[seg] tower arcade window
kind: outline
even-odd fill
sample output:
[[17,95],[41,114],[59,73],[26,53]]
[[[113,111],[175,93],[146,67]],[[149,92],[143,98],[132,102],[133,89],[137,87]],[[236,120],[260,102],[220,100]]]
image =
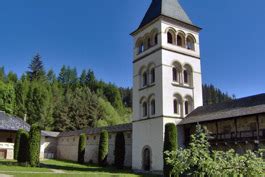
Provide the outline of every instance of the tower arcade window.
[[189,80],[188,71],[186,70],[185,69],[183,73],[184,77],[184,82],[185,84],[189,84]]
[[167,32],[167,42],[171,44],[173,44],[173,36],[171,32]]
[[152,100],[150,104],[151,106],[150,105],[151,109],[151,115],[155,115],[156,113],[156,107],[155,100]]
[[154,43],[155,45],[158,44],[158,34],[157,33],[155,34]]
[[177,98],[176,100],[175,98],[173,102],[174,110],[174,114],[179,114],[179,107],[177,106],[179,106]]
[[178,34],[177,37],[177,46],[184,47],[184,35],[180,34]]
[[144,42],[140,43],[138,50],[138,52],[139,54],[143,52],[144,50],[144,43],[142,43]]
[[148,38],[147,41],[147,49],[148,49],[152,46],[151,43],[151,38]]
[[147,72],[144,72],[142,75],[142,85],[143,87],[147,86],[148,80]]
[[155,68],[152,68],[150,72],[150,79],[151,83],[155,83]]
[[187,41],[187,49],[190,50],[195,50],[195,44],[194,39],[190,36],[188,36]]
[[189,114],[190,112],[189,105],[189,101],[185,101],[185,115]]
[[147,117],[148,111],[147,102],[143,102],[142,107],[142,115],[143,117]]

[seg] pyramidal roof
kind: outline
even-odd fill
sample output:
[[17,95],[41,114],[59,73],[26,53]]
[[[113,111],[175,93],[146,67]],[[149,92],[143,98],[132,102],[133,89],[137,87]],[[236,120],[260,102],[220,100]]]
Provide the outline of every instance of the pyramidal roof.
[[162,15],[178,20],[192,25],[192,22],[182,7],[179,2],[179,0],[152,0],[152,2],[141,23],[138,29],[141,28],[149,23],[161,15]]

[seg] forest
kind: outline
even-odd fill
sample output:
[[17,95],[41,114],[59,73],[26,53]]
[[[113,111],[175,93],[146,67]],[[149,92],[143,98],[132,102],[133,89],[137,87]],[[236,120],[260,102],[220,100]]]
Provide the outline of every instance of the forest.
[[[0,67],[0,110],[12,115],[25,119],[31,125],[36,124],[46,130],[61,131],[83,129],[89,127],[98,127],[121,124],[131,122],[132,104],[132,89],[119,87],[114,84],[97,79],[92,69],[83,70],[79,76],[77,69],[69,66],[62,66],[57,76],[52,69],[46,71],[41,57],[38,53],[34,56],[29,65],[28,70],[19,77],[16,73],[10,71],[6,74],[4,67]],[[212,85],[203,85],[203,91],[204,105],[212,104],[230,100],[235,97],[223,92]]]

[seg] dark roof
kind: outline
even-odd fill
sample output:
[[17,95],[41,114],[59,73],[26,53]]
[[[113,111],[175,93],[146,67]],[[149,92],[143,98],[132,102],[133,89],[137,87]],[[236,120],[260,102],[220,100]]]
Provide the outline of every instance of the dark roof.
[[243,116],[251,115],[261,113],[265,113],[265,94],[258,94],[260,95],[256,95],[239,99],[234,100],[222,103],[206,106],[199,107],[196,109],[185,118],[181,123],[182,124],[186,124],[202,122],[211,121],[220,119],[224,119]]
[[0,130],[12,131],[16,131],[20,129],[24,129],[28,131],[29,131],[30,127],[30,125],[25,122],[20,118],[6,114],[5,112],[0,112]]
[[163,15],[192,25],[192,22],[184,10],[181,6],[179,2],[179,0],[152,0],[152,2],[141,23],[138,29],[139,29],[146,25],[161,15]]
[[41,132],[42,136],[49,137],[55,137],[53,138],[59,137],[57,136],[61,133],[59,132],[46,131],[42,130]]
[[60,137],[77,136],[78,136],[82,133],[86,133],[88,135],[95,134],[99,134],[102,130],[106,130],[110,133],[120,132],[131,131],[132,131],[132,123],[127,123],[129,124],[124,124],[112,126],[105,127],[99,128],[89,128],[85,130],[80,130],[65,132],[60,133],[59,136]]

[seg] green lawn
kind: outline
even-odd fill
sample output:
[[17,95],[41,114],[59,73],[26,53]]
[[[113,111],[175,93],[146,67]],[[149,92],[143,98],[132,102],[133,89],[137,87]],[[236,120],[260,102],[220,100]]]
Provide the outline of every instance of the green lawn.
[[[111,176],[112,177],[140,177],[151,176],[149,175],[144,175],[134,174],[129,170],[116,170],[115,168],[109,167],[104,168],[96,166],[90,165],[82,165],[71,162],[52,160],[48,160],[46,161],[42,161],[41,163],[41,167],[38,168],[26,167],[19,166],[15,161],[0,161],[0,174],[4,174],[11,175],[15,177],[70,177],[88,177],[92,176],[107,177]],[[58,174],[54,173],[54,170],[58,170],[64,174]]]

